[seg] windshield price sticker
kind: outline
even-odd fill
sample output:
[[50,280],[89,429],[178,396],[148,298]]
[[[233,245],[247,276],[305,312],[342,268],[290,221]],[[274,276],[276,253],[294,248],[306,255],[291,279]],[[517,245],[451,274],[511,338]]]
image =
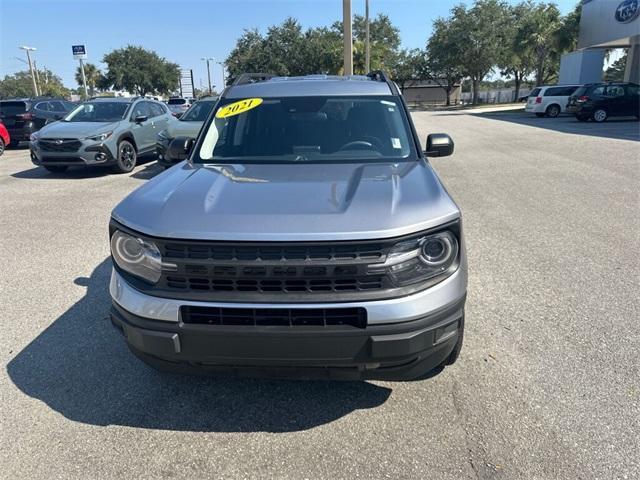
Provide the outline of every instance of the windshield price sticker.
[[225,118],[233,116],[238,115],[252,109],[257,107],[264,102],[262,98],[250,98],[229,104],[219,109],[216,114],[216,118]]

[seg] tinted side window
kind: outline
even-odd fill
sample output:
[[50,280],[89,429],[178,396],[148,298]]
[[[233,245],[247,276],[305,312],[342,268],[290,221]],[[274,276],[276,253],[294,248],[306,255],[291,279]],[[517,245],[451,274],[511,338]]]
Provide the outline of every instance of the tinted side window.
[[162,115],[164,112],[162,108],[159,104],[155,103],[151,103],[150,106],[150,108],[154,117]]
[[540,88],[536,88],[530,92],[529,96],[532,97],[537,97],[541,90]]
[[545,91],[543,95],[543,96],[547,97],[552,96],[560,96],[564,94],[562,93],[565,89],[562,87],[553,87],[555,88],[550,88]]
[[139,116],[143,116],[152,117],[153,115],[150,108],[149,107],[149,102],[143,102],[145,101],[137,103],[134,107],[133,110],[131,117],[131,119],[134,119]]
[[570,96],[574,94],[580,87],[574,86],[570,87],[566,87],[565,90],[566,91],[562,94],[565,96]]
[[609,97],[621,97],[625,95],[625,91],[623,86],[616,85],[612,85],[607,87],[606,91],[606,95]]
[[605,90],[605,86],[597,86],[596,88],[595,86],[591,92],[592,95],[604,95]]
[[52,102],[48,102],[52,105],[54,111],[58,112],[62,112],[61,113],[66,111],[66,109],[63,103],[59,101],[50,101]]
[[53,111],[53,107],[51,106],[50,102],[37,102],[34,107],[36,110],[45,111]]
[[65,109],[65,111],[69,112],[74,109],[77,105],[73,103],[65,101],[60,102],[62,103]]
[[639,87],[636,85],[628,85],[627,87],[627,91],[629,96],[638,96],[640,93],[640,87]]

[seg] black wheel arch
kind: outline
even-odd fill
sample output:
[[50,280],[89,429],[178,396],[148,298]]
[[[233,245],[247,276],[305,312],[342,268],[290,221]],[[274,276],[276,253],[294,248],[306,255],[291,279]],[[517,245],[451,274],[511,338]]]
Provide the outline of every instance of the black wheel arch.
[[138,148],[132,133],[128,132],[125,132],[118,137],[117,143],[118,145],[124,140],[125,140],[131,143],[134,147],[136,151],[136,153],[138,152]]

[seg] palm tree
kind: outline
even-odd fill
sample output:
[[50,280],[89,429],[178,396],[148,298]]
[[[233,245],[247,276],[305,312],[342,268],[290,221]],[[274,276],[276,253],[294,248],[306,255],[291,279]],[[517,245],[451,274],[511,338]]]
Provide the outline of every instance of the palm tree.
[[[97,67],[96,65],[87,62],[84,66],[85,75],[88,88],[91,96],[95,94],[96,87],[102,75],[101,71]],[[82,73],[79,65],[76,70],[75,78],[78,84],[81,86],[83,85],[82,78]]]

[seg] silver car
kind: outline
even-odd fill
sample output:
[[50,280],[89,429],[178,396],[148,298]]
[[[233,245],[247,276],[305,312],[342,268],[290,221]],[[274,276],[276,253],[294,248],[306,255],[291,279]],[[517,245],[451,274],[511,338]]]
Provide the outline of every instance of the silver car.
[[193,103],[189,109],[176,121],[169,122],[167,129],[158,133],[156,148],[158,156],[158,163],[165,168],[168,168],[178,162],[171,157],[167,147],[174,138],[181,137],[195,138],[211,111],[217,100],[217,97],[207,97]]
[[430,134],[423,150],[398,87],[379,71],[366,76],[273,78],[263,75],[242,75],[223,94],[196,139],[174,138],[169,148],[173,157],[189,160],[160,174],[129,195],[111,212],[110,239],[113,267],[110,288],[112,299],[111,319],[137,357],[159,369],[175,371],[315,377],[346,379],[415,379],[455,362],[462,348],[467,284],[467,263],[460,210],[440,182],[427,157],[453,154],[453,142],[446,134]]
[[165,105],[153,100],[136,97],[134,98],[105,98],[91,100],[80,105],[61,120],[47,125],[38,132],[31,135],[30,142],[31,160],[36,165],[40,165],[52,172],[63,172],[70,166],[98,166],[111,165],[116,172],[124,173],[131,171],[136,165],[139,156],[151,152],[155,152],[156,135],[166,128],[172,117]]

